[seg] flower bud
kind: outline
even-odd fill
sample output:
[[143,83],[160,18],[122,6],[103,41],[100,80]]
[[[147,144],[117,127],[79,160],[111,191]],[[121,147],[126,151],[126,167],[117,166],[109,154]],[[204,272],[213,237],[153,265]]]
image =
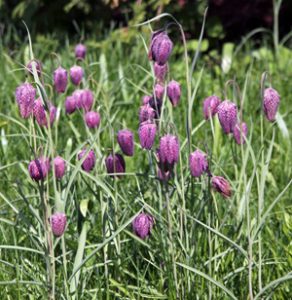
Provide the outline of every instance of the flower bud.
[[246,123],[242,122],[241,125],[237,123],[234,128],[233,131],[233,135],[235,140],[238,145],[246,143],[245,142],[245,137],[246,137],[248,132],[248,128],[246,124]]
[[156,62],[160,65],[164,65],[167,61],[171,53],[173,47],[173,43],[172,42],[165,31],[157,31],[152,34],[152,37],[148,55],[150,60],[152,60]]
[[74,91],[72,95],[75,99],[76,107],[77,109],[81,109],[82,107],[82,96],[83,90],[79,89],[78,89]]
[[53,76],[54,84],[55,88],[58,93],[64,93],[66,89],[68,80],[67,79],[67,72],[64,68],[60,67],[59,67],[54,71]]
[[167,94],[169,98],[169,99],[174,107],[177,106],[180,100],[181,95],[181,91],[180,84],[174,80],[173,80],[169,82],[167,86]]
[[62,157],[58,156],[56,158],[55,157],[53,162],[54,166],[54,169],[56,178],[60,179],[64,176],[66,168],[66,163],[64,159]]
[[268,121],[272,122],[276,119],[275,118],[280,102],[280,97],[278,93],[275,89],[271,88],[267,88],[264,92],[263,104],[263,108],[265,115],[268,120]]
[[232,192],[231,193],[231,188],[229,182],[224,178],[220,176],[214,176],[211,178],[211,182],[213,189],[220,193],[223,197],[228,198],[231,196]]
[[50,119],[50,125],[52,126],[56,118],[57,112],[57,108],[51,103],[49,103]]
[[80,43],[81,44],[77,44],[75,47],[75,57],[78,59],[84,59],[86,55],[86,50],[87,52],[86,46]]
[[28,83],[24,83],[22,84],[16,88],[15,95],[16,99],[20,112],[21,117],[23,118],[27,118],[31,115],[33,108],[36,92],[35,88],[30,84]]
[[[107,171],[108,174],[123,173],[124,173],[126,168],[124,159],[122,155],[118,154],[111,154],[106,158],[105,162]],[[114,177],[113,175],[112,177]]]
[[142,239],[145,239],[148,235],[149,237],[154,223],[154,219],[151,215],[143,213],[141,213],[133,220],[132,225],[132,226],[134,233]]
[[[45,107],[43,106],[41,98],[37,98],[39,99],[35,100],[33,108],[33,114],[37,122],[40,126],[47,126],[47,117]],[[50,103],[49,102],[50,120],[50,125],[53,125],[53,123],[56,117],[57,110],[55,106]]]
[[118,133],[117,138],[118,143],[123,153],[128,156],[133,156],[134,152],[134,139],[133,134],[130,130],[126,129],[122,130],[121,129]]
[[140,107],[139,113],[139,117],[140,123],[141,123],[148,120],[153,120],[155,116],[155,112],[153,108],[149,105],[144,105]]
[[65,101],[65,109],[67,114],[72,114],[76,109],[76,98],[73,96],[68,96]]
[[100,124],[100,114],[98,112],[90,111],[85,114],[85,121],[86,125],[90,128],[98,128]]
[[48,158],[40,157],[40,158],[33,160],[29,163],[28,169],[30,176],[33,180],[38,181],[45,179],[49,171],[50,167],[49,159]]
[[26,66],[30,74],[33,75],[32,62],[34,62],[36,67],[36,70],[39,77],[41,74],[42,69],[41,64],[41,62],[35,59],[31,60],[27,65],[28,66]]
[[58,237],[62,236],[64,232],[66,227],[67,219],[65,214],[60,212],[57,212],[50,216],[50,222],[53,234],[57,237]]
[[142,123],[141,123],[139,127],[138,133],[141,146],[144,149],[150,150],[154,144],[156,133],[157,128],[155,123],[153,123],[150,121],[146,121]]
[[173,135],[168,134],[160,138],[159,154],[159,158],[161,163],[164,164],[171,166],[178,162],[179,156],[179,152],[180,148],[178,139],[177,137]]
[[206,156],[202,151],[198,150],[197,150],[190,154],[189,161],[190,168],[191,174],[194,177],[199,177],[205,172],[208,170],[208,162]]
[[154,91],[156,99],[160,99],[160,101],[163,97],[164,91],[164,86],[160,84],[156,84],[154,88]]
[[76,66],[71,67],[70,70],[70,76],[71,80],[74,85],[79,85],[81,81],[84,74],[82,67],[78,66],[74,65]]
[[237,122],[237,109],[236,105],[232,102],[228,100],[224,100],[218,107],[218,115],[221,126],[222,127],[224,132],[227,134],[232,132],[234,127]]
[[82,90],[82,93],[80,95],[81,107],[85,109],[87,111],[91,110],[93,104],[94,98],[92,91],[88,89]]
[[213,116],[218,112],[218,106],[220,105],[221,101],[217,96],[213,95],[213,96],[208,97],[204,100],[203,107],[203,113],[206,120],[208,120],[210,115]]
[[156,78],[158,82],[164,82],[166,75],[168,72],[168,68],[167,64],[159,65],[156,61],[154,64],[154,73]]
[[[83,162],[81,166],[84,171],[89,172],[94,168],[96,160],[95,154],[93,150],[90,150]],[[88,150],[84,149],[83,150],[79,152],[78,156],[78,160],[82,160],[87,151]]]

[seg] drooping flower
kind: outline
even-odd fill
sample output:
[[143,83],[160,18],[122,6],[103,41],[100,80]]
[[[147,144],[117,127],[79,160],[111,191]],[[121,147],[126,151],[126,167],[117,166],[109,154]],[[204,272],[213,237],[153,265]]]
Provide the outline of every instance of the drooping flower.
[[[125,172],[126,167],[124,159],[122,155],[118,154],[111,154],[106,158],[105,163],[107,171],[108,174],[123,173]],[[114,177],[114,175],[111,176]]]
[[76,45],[75,48],[75,57],[78,59],[84,59],[86,55],[86,50],[87,52],[86,46],[83,44],[80,43]]
[[138,132],[140,143],[142,148],[145,149],[150,150],[152,147],[154,143],[157,129],[156,124],[148,120],[140,124]]
[[231,193],[231,188],[229,183],[224,177],[218,176],[214,176],[211,178],[211,182],[213,189],[220,193],[223,197],[228,198],[231,196],[232,192]]
[[221,102],[220,98],[216,97],[218,96],[212,95],[214,96],[210,96],[205,99],[203,105],[203,113],[206,120],[208,120],[210,115],[213,116],[218,112],[218,107]]
[[50,119],[50,125],[52,126],[56,118],[57,112],[57,108],[51,103],[49,103]]
[[35,159],[30,162],[28,168],[29,173],[31,178],[36,181],[44,180],[46,177],[49,171],[50,167],[49,159],[44,157],[40,157],[40,158]]
[[123,153],[128,156],[133,156],[134,152],[134,137],[132,131],[131,131],[127,129],[123,129],[118,131],[117,138],[118,143]]
[[264,92],[263,104],[263,108],[265,115],[268,120],[268,121],[273,122],[275,119],[276,114],[280,103],[280,96],[279,94],[275,89],[271,88],[267,88]]
[[[41,98],[37,98],[39,99],[35,100],[33,108],[33,114],[37,122],[40,126],[47,126],[47,116],[45,108],[42,102]],[[56,117],[57,109],[52,103],[49,103],[50,121],[50,125],[53,125],[53,123]]]
[[[94,168],[96,160],[96,158],[95,154],[93,150],[90,150],[88,153],[81,166],[84,171],[89,172]],[[85,154],[86,156],[87,149],[84,149],[80,151],[78,155],[78,160],[82,160]]]
[[190,168],[191,174],[194,177],[199,177],[205,172],[208,170],[208,163],[206,155],[202,151],[198,150],[197,150],[190,154],[189,161]]
[[94,98],[92,91],[88,89],[83,89],[80,95],[81,107],[85,109],[87,111],[91,110],[93,104]]
[[159,65],[156,61],[154,64],[154,73],[156,78],[158,82],[164,82],[166,75],[168,72],[168,67],[167,63],[162,65]]
[[179,156],[179,152],[180,148],[178,139],[177,137],[173,135],[168,134],[160,138],[159,155],[159,159],[162,164],[166,164],[171,166],[178,162]]
[[76,98],[73,96],[68,96],[65,101],[65,109],[67,114],[72,114],[76,109]]
[[35,88],[30,84],[28,83],[24,83],[22,84],[16,88],[15,95],[16,99],[20,112],[21,117],[23,118],[27,118],[31,115],[33,108],[36,92]]
[[146,104],[148,105],[144,105],[140,107],[139,113],[139,117],[140,123],[141,123],[148,120],[153,120],[155,116],[155,112],[153,108],[150,105]]
[[58,93],[64,93],[66,89],[68,80],[67,77],[67,71],[63,68],[60,66],[54,71],[53,76],[54,84],[55,88]]
[[246,137],[248,132],[248,128],[246,123],[242,122],[241,124],[237,123],[234,128],[233,131],[233,135],[235,140],[238,145],[246,143],[245,142],[245,137]]
[[174,80],[173,80],[169,82],[167,86],[167,94],[169,98],[169,99],[173,106],[177,106],[180,100],[181,95],[181,91],[180,84]]
[[154,92],[156,99],[160,99],[160,101],[163,97],[164,91],[164,86],[158,83],[157,83],[154,88]]
[[34,62],[35,64],[36,69],[38,76],[40,76],[42,71],[42,69],[41,62],[38,60],[34,59],[30,61],[27,65],[28,66],[26,66],[30,74],[33,75],[32,63]]
[[75,98],[76,108],[81,109],[82,107],[82,96],[83,90],[79,89],[78,89],[74,91],[72,95]]
[[55,174],[56,178],[60,179],[64,176],[66,169],[66,163],[64,159],[62,157],[58,156],[56,157],[55,157],[53,162]]
[[228,100],[224,100],[218,107],[218,115],[220,123],[224,132],[227,134],[232,132],[237,122],[237,109],[236,105],[232,102]]
[[57,212],[50,216],[50,222],[53,234],[58,237],[62,236],[64,232],[66,227],[67,219],[65,214],[61,212]]
[[172,42],[165,31],[157,31],[152,34],[151,42],[148,55],[150,60],[152,60],[156,62],[160,65],[164,65],[167,61],[171,53],[173,47],[173,43]]
[[85,114],[85,121],[86,125],[90,128],[98,128],[100,124],[100,114],[98,112],[92,111],[90,111]]
[[137,236],[138,236],[142,239],[144,239],[148,236],[150,235],[154,223],[154,219],[151,215],[143,213],[141,213],[133,220],[132,224],[133,230]]
[[82,67],[78,66],[74,65],[76,66],[71,67],[70,70],[70,76],[71,80],[74,85],[79,85],[81,81],[84,74]]

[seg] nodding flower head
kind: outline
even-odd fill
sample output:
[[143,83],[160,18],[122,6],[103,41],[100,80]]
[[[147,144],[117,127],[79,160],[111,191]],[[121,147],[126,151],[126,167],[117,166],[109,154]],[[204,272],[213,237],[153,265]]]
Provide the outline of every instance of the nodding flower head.
[[168,72],[168,67],[167,63],[162,65],[159,65],[156,61],[154,64],[154,74],[158,82],[164,82],[166,76]]
[[82,67],[78,66],[74,65],[76,66],[71,67],[70,70],[70,76],[71,80],[74,85],[79,85],[81,81],[84,74]]
[[77,109],[81,109],[82,107],[82,96],[83,90],[79,89],[78,89],[74,91],[72,95],[75,99],[76,107]]
[[177,137],[173,135],[168,134],[160,138],[159,153],[159,159],[161,163],[165,165],[172,166],[176,163],[178,162],[179,156],[180,145]]
[[145,149],[150,150],[152,147],[154,143],[157,129],[156,124],[148,120],[140,124],[138,132],[140,143],[142,148]]
[[237,109],[236,105],[232,102],[228,100],[224,100],[218,107],[218,115],[220,123],[224,132],[227,134],[232,132],[237,122]]
[[205,99],[203,105],[203,113],[206,120],[208,120],[211,115],[211,117],[214,116],[218,111],[218,107],[221,102],[220,98],[216,97],[218,96],[212,95],[214,96],[210,96]]
[[156,99],[160,99],[160,101],[163,97],[164,91],[164,86],[158,83],[157,83],[154,88],[154,92]]
[[38,60],[34,59],[30,61],[27,65],[28,66],[26,66],[30,74],[33,75],[33,71],[32,64],[35,63],[36,70],[39,77],[41,75],[42,69],[41,62]]
[[57,237],[58,237],[62,236],[64,232],[66,227],[67,219],[65,214],[60,212],[57,212],[50,216],[50,222],[53,234]]
[[131,131],[127,129],[123,129],[118,131],[117,138],[118,143],[123,153],[128,156],[133,156],[134,152],[134,139],[132,131]]
[[173,80],[169,82],[167,86],[167,94],[173,106],[177,106],[180,100],[181,95],[181,91],[180,84],[174,80]]
[[78,59],[84,59],[86,55],[86,52],[87,50],[85,45],[80,43],[81,44],[77,44],[75,47],[75,57]]
[[135,234],[142,239],[144,239],[151,234],[151,231],[154,223],[154,219],[151,215],[143,213],[141,213],[133,220],[132,225],[132,227]]
[[86,90],[82,90],[82,92],[80,96],[81,106],[83,108],[87,111],[91,110],[93,104],[94,98],[92,91],[88,89],[84,89]]
[[205,172],[208,170],[208,163],[206,155],[202,151],[198,150],[197,150],[190,154],[189,161],[190,168],[191,174],[194,177],[199,177]]
[[[47,126],[47,117],[45,108],[42,102],[41,98],[37,98],[39,99],[35,100],[33,108],[33,114],[37,122],[40,126]],[[56,117],[57,109],[52,103],[49,103],[50,121],[50,125],[53,125],[54,121]]]
[[35,89],[31,84],[28,83],[24,83],[22,84],[16,88],[15,95],[17,103],[19,108],[20,114],[22,118],[27,118],[31,115],[33,108],[34,103],[36,94],[36,90]]
[[29,163],[28,170],[31,178],[36,181],[44,180],[46,177],[50,169],[50,164],[49,159],[44,157],[41,157],[34,160],[33,160]]
[[111,174],[112,177],[114,177],[114,174],[117,173],[125,173],[126,167],[124,159],[122,155],[118,154],[111,154],[106,158],[105,163],[108,175],[109,174]]
[[85,114],[85,121],[86,125],[90,128],[98,128],[100,124],[100,114],[98,112],[92,111],[90,111]]
[[173,43],[172,42],[165,31],[157,31],[152,34],[151,42],[148,55],[150,60],[152,60],[156,62],[160,65],[164,65],[167,61],[171,53],[173,47]]
[[140,123],[141,123],[148,120],[153,120],[155,116],[155,112],[153,108],[148,104],[140,107],[139,114],[139,119]]
[[224,177],[218,176],[213,176],[211,179],[211,183],[214,190],[220,193],[223,197],[228,198],[231,196],[232,192],[231,193],[231,188],[229,183]]
[[149,100],[150,101],[152,97],[148,95],[144,95],[146,96],[143,96],[142,100],[142,104],[145,105],[149,104]]
[[241,124],[237,123],[234,128],[233,131],[233,135],[235,140],[238,145],[243,144],[245,143],[245,139],[247,135],[248,131],[248,128],[246,123],[242,122]]
[[54,84],[55,88],[58,93],[64,93],[66,89],[68,80],[67,75],[67,71],[63,68],[60,66],[54,71],[53,76]]
[[54,158],[53,162],[55,174],[56,178],[60,179],[64,176],[66,168],[66,163],[64,159],[62,157],[58,156]]
[[67,114],[72,114],[76,109],[76,98],[73,96],[68,96],[65,101],[65,110]]
[[268,120],[268,121],[272,122],[276,119],[275,118],[280,102],[280,96],[276,90],[272,88],[266,88],[264,92],[263,104],[263,108],[265,115]]
[[[96,158],[95,154],[93,150],[90,150],[88,153],[81,166],[84,171],[89,172],[94,168],[96,160]],[[78,156],[78,160],[82,160],[84,156],[85,154],[86,156],[87,149],[83,149],[83,150],[79,152]]]

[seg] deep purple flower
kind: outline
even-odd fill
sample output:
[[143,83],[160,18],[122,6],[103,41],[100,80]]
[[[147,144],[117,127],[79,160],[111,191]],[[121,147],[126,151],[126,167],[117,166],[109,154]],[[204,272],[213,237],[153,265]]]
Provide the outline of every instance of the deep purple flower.
[[234,127],[237,122],[237,109],[236,105],[232,102],[228,100],[224,100],[218,107],[218,114],[219,120],[224,132],[227,134],[232,132]]
[[160,161],[162,164],[166,164],[171,166],[178,162],[179,156],[179,152],[180,148],[178,139],[177,137],[173,135],[168,134],[160,138],[159,155]]
[[[96,160],[96,158],[95,154],[93,150],[90,150],[87,155],[81,166],[84,171],[89,172],[94,168]],[[78,160],[82,160],[87,151],[88,150],[84,149],[83,150],[79,152],[78,156]]]
[[33,160],[30,162],[28,168],[30,176],[33,180],[38,181],[45,179],[49,171],[50,167],[49,159],[44,157],[40,157],[40,158]]
[[119,130],[117,136],[117,140],[120,147],[123,153],[128,156],[133,156],[134,152],[134,139],[133,134],[130,130],[126,129],[122,130]]
[[158,83],[157,83],[154,88],[154,92],[156,99],[161,99],[163,98],[164,90],[164,86]]
[[76,98],[73,96],[68,96],[65,101],[65,109],[67,114],[72,114],[76,109]]
[[235,126],[233,130],[233,135],[235,140],[238,145],[246,143],[245,142],[245,137],[246,137],[248,132],[248,128],[246,124],[247,123],[242,122],[241,125],[238,122]]
[[[42,102],[41,98],[37,98],[39,99],[35,100],[33,108],[33,114],[37,122],[40,126],[47,126],[47,116],[45,108]],[[53,125],[53,123],[56,117],[57,110],[55,106],[50,103],[49,102],[50,120],[50,125]]]
[[20,112],[21,117],[23,118],[27,118],[31,115],[33,108],[36,92],[35,88],[30,84],[28,83],[24,83],[22,84],[16,88],[15,95],[16,99]]
[[86,50],[86,46],[80,43],[81,44],[77,44],[75,47],[75,57],[78,59],[84,59],[86,54],[87,48]]
[[206,155],[202,151],[198,150],[197,150],[190,154],[189,161],[190,168],[191,174],[194,177],[199,177],[205,172],[208,170],[208,163]]
[[64,176],[66,168],[66,163],[65,161],[62,157],[58,156],[53,160],[54,169],[56,178],[60,179]]
[[150,105],[146,104],[148,105],[144,105],[140,107],[139,113],[139,117],[140,123],[141,123],[148,120],[153,120],[155,116],[155,112],[153,108]]
[[142,104],[145,105],[149,104],[150,99],[151,101],[151,96],[146,95],[144,96],[143,96],[142,100]]
[[142,239],[144,239],[148,236],[150,235],[154,223],[154,219],[151,215],[143,213],[141,213],[133,220],[132,224],[133,230],[137,236],[138,236]]
[[156,61],[154,64],[154,72],[156,79],[157,77],[158,82],[163,82],[165,79],[166,75],[168,71],[168,66],[167,64],[159,65]]
[[125,172],[126,167],[124,159],[122,155],[118,154],[111,154],[106,158],[105,162],[107,171],[108,174],[123,173]]
[[268,120],[268,121],[272,122],[276,119],[275,118],[280,102],[280,96],[276,90],[272,88],[266,88],[264,92],[263,104],[263,108],[265,115]]
[[80,95],[81,107],[85,109],[87,111],[91,110],[93,104],[94,98],[92,91],[88,89],[84,89]]
[[92,111],[90,111],[85,114],[85,119],[86,125],[90,128],[98,128],[100,124],[100,114],[98,112]]
[[70,76],[71,80],[74,85],[79,85],[81,81],[84,74],[82,67],[78,66],[74,65],[76,66],[71,67],[70,70]]
[[232,192],[231,193],[231,188],[229,182],[224,178],[220,176],[214,176],[211,178],[211,182],[213,189],[220,193],[223,197],[228,198],[231,196]]
[[66,227],[67,219],[65,214],[60,212],[57,212],[50,216],[50,222],[53,234],[58,237],[62,236],[64,232]]
[[141,123],[139,127],[138,133],[140,142],[142,148],[150,150],[154,144],[156,133],[157,128],[155,123],[153,123],[150,121],[146,121],[142,123]]
[[157,31],[152,34],[151,42],[148,55],[150,60],[152,60],[156,62],[160,65],[164,65],[167,61],[171,53],[173,47],[173,43],[172,42],[165,31]]
[[210,96],[205,99],[203,105],[203,113],[206,120],[208,120],[210,115],[213,116],[218,112],[218,107],[221,102],[220,98],[216,97],[218,96],[212,95],[214,96]]
[[162,100],[158,98],[152,97],[149,102],[150,107],[151,106],[155,113],[155,118],[158,119],[160,117],[162,104]]
[[82,107],[82,96],[83,90],[79,89],[78,89],[74,91],[72,95],[75,99],[76,108],[81,109]]
[[31,60],[27,65],[28,66],[26,66],[30,74],[33,75],[32,62],[34,62],[36,67],[36,69],[38,76],[40,76],[42,71],[42,69],[41,62],[35,59]]
[[66,89],[68,80],[67,77],[67,71],[63,68],[60,66],[54,71],[53,76],[54,84],[55,88],[58,93],[64,93]]
[[180,84],[174,80],[173,80],[169,82],[167,86],[167,94],[173,106],[177,106],[180,100],[181,95],[181,91]]

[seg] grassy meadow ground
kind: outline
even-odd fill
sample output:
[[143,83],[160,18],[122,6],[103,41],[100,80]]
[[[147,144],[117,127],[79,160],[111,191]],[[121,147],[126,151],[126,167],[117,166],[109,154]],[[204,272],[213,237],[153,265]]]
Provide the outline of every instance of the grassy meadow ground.
[[[17,39],[12,51],[9,45],[9,34],[1,41],[0,80],[0,128],[1,132],[0,155],[0,299],[48,299],[48,292],[57,299],[249,299],[289,299],[292,293],[291,282],[292,251],[291,236],[292,222],[291,189],[292,167],[291,133],[292,123],[292,50],[280,44],[275,50],[268,44],[268,35],[258,48],[249,40],[239,48],[225,45],[222,55],[215,50],[199,55],[190,79],[186,80],[186,66],[183,47],[178,34],[172,37],[175,46],[169,62],[169,79],[174,79],[181,83],[182,95],[180,104],[174,109],[165,96],[159,136],[169,132],[177,134],[181,146],[180,159],[175,170],[175,177],[165,184],[157,179],[154,152],[160,142],[157,136],[154,149],[149,152],[141,149],[137,132],[139,124],[138,112],[143,95],[152,93],[154,81],[145,46],[149,43],[150,31],[146,25],[142,32],[136,29],[135,37],[126,43],[120,42],[119,35],[100,43],[93,38],[86,40],[88,55],[82,65],[85,69],[85,78],[81,86],[91,88],[95,96],[94,108],[101,113],[101,127],[97,130],[90,130],[85,127],[81,111],[67,117],[64,110],[65,97],[73,92],[75,87],[70,83],[65,94],[57,95],[52,87],[52,71],[58,67],[55,52],[60,57],[61,65],[68,70],[74,63],[74,42],[66,39],[58,43],[54,36],[32,38],[33,55],[43,63],[44,86],[49,99],[58,107],[60,112],[51,130],[41,128],[33,121],[20,118],[14,95],[16,87],[26,79],[33,83],[33,78],[26,78],[23,65],[30,60],[29,41]],[[240,94],[243,100],[242,115],[249,128],[247,145],[238,146],[231,136],[224,136],[216,116],[211,122],[203,120],[202,105],[204,99],[212,94],[233,100],[240,106]],[[41,188],[31,180],[27,169],[29,161],[33,159],[33,148],[53,158],[59,154],[67,161],[68,167],[65,177],[60,181],[55,181],[52,172]],[[212,174],[227,177],[232,186],[232,198],[226,199],[211,190],[209,179],[205,174],[200,180],[190,177],[188,162],[189,152],[197,148],[207,153]],[[116,181],[106,174],[104,159],[111,150],[120,151],[116,138],[117,130],[127,128],[135,132],[135,153],[133,157],[126,157],[126,174]],[[57,208],[64,208],[69,222],[63,238],[53,239],[53,256],[49,256],[44,228],[44,211],[40,195],[40,189],[52,212]],[[264,86],[271,84],[282,96],[276,123],[270,123],[263,117],[261,109],[261,77],[266,70],[269,74]],[[142,209],[155,217],[155,224],[151,236],[143,241],[132,233],[131,221]],[[92,147],[97,155],[97,164],[91,173],[83,172],[76,158],[77,154],[85,145]],[[189,41],[188,46],[190,72],[196,46],[195,41]],[[192,137],[188,141],[186,126],[188,120]],[[235,80],[239,87],[240,93],[234,84],[225,85],[228,80]]]

